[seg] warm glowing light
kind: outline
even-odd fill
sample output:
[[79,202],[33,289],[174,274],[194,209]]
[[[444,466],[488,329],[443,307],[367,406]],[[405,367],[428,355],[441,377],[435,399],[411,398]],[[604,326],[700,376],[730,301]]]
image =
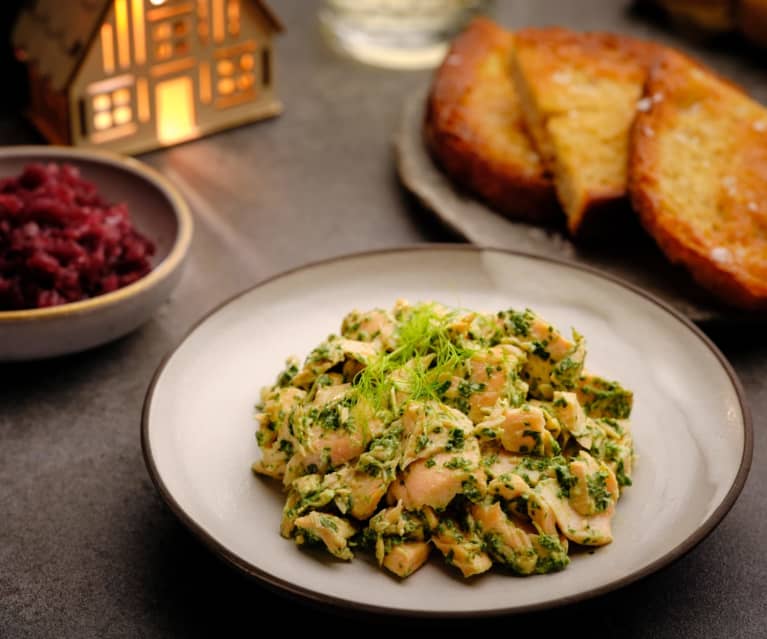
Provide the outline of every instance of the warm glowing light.
[[120,125],[125,124],[131,121],[133,117],[131,108],[127,106],[115,108],[113,115],[113,118],[116,125]]
[[250,73],[245,73],[238,76],[237,81],[237,86],[239,90],[244,91],[252,87],[255,82],[255,78],[254,74]]
[[217,86],[218,93],[222,95],[228,95],[234,92],[235,87],[234,82],[231,78],[223,78],[218,81]]
[[234,70],[234,64],[229,60],[220,60],[217,64],[216,70],[219,75],[227,76],[232,74]]
[[128,17],[127,0],[115,0],[115,18],[117,33],[118,57],[120,66],[124,68],[130,66],[130,46]]
[[164,22],[155,26],[153,30],[153,35],[155,40],[162,40],[170,38],[172,33],[171,24],[168,22]]
[[219,43],[224,41],[225,36],[225,23],[224,0],[213,0],[213,34],[215,42]]
[[202,44],[204,45],[207,44],[209,34],[208,27],[207,23],[201,22],[198,25],[198,35]]
[[164,4],[166,0],[150,0],[150,3],[155,6],[160,6]]
[[116,105],[120,105],[129,104],[131,96],[130,90],[126,88],[122,88],[115,91],[112,96],[112,102]]
[[112,116],[110,112],[101,112],[94,115],[94,125],[95,129],[99,130],[103,130],[112,127]]
[[116,125],[120,125],[125,124],[131,121],[133,117],[132,111],[131,107],[126,106],[115,108],[113,115],[113,118]]
[[163,20],[183,14],[192,12],[193,8],[192,3],[184,3],[175,5],[151,9],[146,12],[147,18],[150,22],[154,22]]
[[104,72],[108,75],[112,74],[115,70],[114,41],[113,28],[110,23],[106,22],[102,24],[100,32],[102,56],[102,64]]
[[255,59],[253,55],[249,53],[245,53],[247,54],[242,55],[240,59],[240,65],[241,69],[245,71],[249,71],[253,69],[255,65]]
[[161,143],[167,144],[191,137],[195,132],[195,121],[193,87],[192,81],[189,77],[183,76],[163,81],[157,84],[155,89],[157,120],[157,136]]
[[144,64],[146,61],[146,42],[144,12],[144,0],[132,0],[131,9],[133,24],[134,45],[135,51],[134,55],[136,64]]
[[207,44],[209,34],[208,15],[208,0],[197,0],[197,12],[198,16],[197,25],[198,35],[203,45]]
[[235,37],[239,35],[240,25],[240,5],[239,0],[229,0],[227,7],[227,15],[229,23],[229,33]]
[[97,95],[92,99],[92,104],[94,111],[99,111],[111,108],[111,101],[109,95]]
[[162,60],[169,59],[172,55],[172,45],[168,42],[163,42],[155,46],[155,54],[157,59]]
[[211,70],[210,63],[204,61],[200,63],[199,70],[199,78],[200,98],[201,102],[206,104],[210,103],[212,99],[211,76]]
[[138,119],[142,122],[147,122],[151,118],[149,100],[148,83],[146,78],[140,78],[137,83],[137,99]]

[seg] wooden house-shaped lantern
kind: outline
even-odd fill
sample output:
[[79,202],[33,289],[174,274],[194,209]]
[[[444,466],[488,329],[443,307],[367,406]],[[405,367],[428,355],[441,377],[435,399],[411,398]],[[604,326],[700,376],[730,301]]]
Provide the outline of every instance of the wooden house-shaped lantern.
[[274,92],[273,36],[283,29],[278,19],[264,3],[257,0],[36,0],[21,12],[13,32],[13,45],[18,58],[27,64],[30,89],[28,116],[50,143],[91,146],[132,154],[196,138],[208,133],[278,114],[282,107]]

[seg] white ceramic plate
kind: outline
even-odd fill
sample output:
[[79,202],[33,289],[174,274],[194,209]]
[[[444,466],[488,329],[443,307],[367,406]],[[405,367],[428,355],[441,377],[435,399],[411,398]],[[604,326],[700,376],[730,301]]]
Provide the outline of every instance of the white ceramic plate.
[[[752,456],[752,428],[738,380],[722,355],[702,333],[678,313],[636,289],[583,267],[521,254],[457,245],[433,245],[351,256],[308,266],[270,279],[232,299],[204,318],[161,365],[148,391],[144,410],[142,438],[148,470],[169,507],[213,550],[250,575],[287,593],[344,607],[405,615],[446,616],[520,612],[584,599],[618,588],[658,569],[687,552],[712,531],[734,503],[745,481]],[[339,331],[341,318],[352,308],[390,307],[401,296],[412,302],[429,300],[486,311],[530,307],[565,330],[574,326],[587,337],[589,369],[621,381],[635,392],[633,428],[639,458],[632,485],[618,503],[613,544],[575,558],[563,573],[522,578],[491,572],[467,582],[456,575],[437,558],[405,581],[395,580],[362,556],[347,564],[300,550],[277,533],[284,496],[276,484],[252,474],[249,466],[259,456],[252,410],[262,386],[272,384],[287,355],[303,356],[330,333]]]

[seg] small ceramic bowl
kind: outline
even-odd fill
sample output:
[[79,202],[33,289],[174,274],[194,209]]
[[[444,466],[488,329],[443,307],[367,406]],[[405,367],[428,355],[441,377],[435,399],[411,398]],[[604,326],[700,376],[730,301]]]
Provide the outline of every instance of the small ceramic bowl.
[[155,254],[152,259],[152,270],[142,278],[125,287],[96,297],[57,306],[28,310],[0,311],[0,361],[39,359],[81,351],[110,341],[127,334],[145,323],[167,298],[178,281],[190,246],[193,229],[192,217],[186,204],[176,189],[154,170],[135,159],[106,152],[66,147],[36,146],[0,147],[0,176],[19,175],[25,166],[33,162],[70,164],[79,168],[83,178],[95,184],[100,194],[109,202],[126,202],[135,228],[155,243]]

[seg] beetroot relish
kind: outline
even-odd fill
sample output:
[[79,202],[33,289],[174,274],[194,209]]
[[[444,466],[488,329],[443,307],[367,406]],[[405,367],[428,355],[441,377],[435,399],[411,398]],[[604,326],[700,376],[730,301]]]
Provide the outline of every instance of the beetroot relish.
[[78,169],[70,165],[46,164],[29,164],[19,176],[0,179],[0,311],[53,306],[90,298],[121,288],[144,276],[151,268],[149,259],[154,253],[154,244],[133,228],[126,204],[110,204],[102,199],[93,183],[83,180]]

